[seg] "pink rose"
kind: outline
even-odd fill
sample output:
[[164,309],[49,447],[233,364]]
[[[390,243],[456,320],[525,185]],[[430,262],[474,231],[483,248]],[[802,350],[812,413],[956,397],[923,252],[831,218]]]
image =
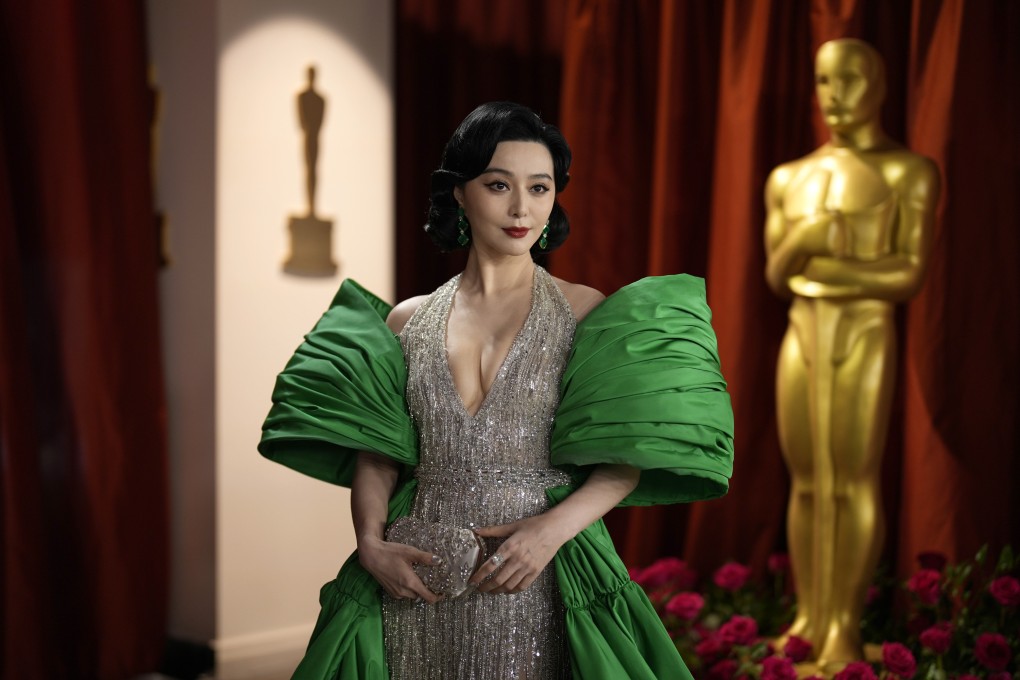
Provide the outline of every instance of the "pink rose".
[[965,674],[957,676],[955,680],[981,680],[977,676],[969,674]]
[[772,656],[764,659],[762,663],[762,670],[760,680],[797,680],[797,674],[792,659]]
[[870,585],[866,593],[865,604],[870,605],[878,599],[880,594],[880,591],[875,585]]
[[706,664],[710,663],[725,655],[730,649],[726,646],[715,636],[711,636],[698,643],[695,647],[695,652],[700,659]]
[[850,662],[842,671],[834,675],[833,680],[877,680],[876,674],[870,664],[862,661]]
[[989,591],[994,598],[1003,606],[1017,606],[1020,602],[1020,581],[1011,576],[1002,576],[997,578],[990,584]]
[[915,593],[922,603],[929,605],[933,605],[938,602],[941,592],[940,586],[941,578],[941,574],[937,571],[930,569],[922,569],[914,574],[908,581],[908,588],[911,592]]
[[722,643],[732,645],[749,645],[753,643],[758,633],[758,626],[756,621],[750,617],[738,615],[733,615],[730,620],[725,623],[720,627],[718,637]]
[[883,663],[890,672],[906,680],[912,678],[916,671],[916,660],[910,650],[902,644],[898,643],[883,643],[882,648]]
[[1012,680],[1012,674],[1007,671],[1002,671],[995,673],[990,673],[986,676],[986,680]]
[[713,578],[714,583],[725,590],[732,591],[738,590],[745,585],[750,575],[750,568],[735,562],[729,562],[721,567],[714,573]]
[[931,551],[923,552],[917,555],[917,560],[921,569],[938,571],[939,572],[943,571],[948,562],[947,557],[942,553]]
[[908,620],[906,625],[908,633],[912,636],[919,636],[920,633],[932,626],[935,622],[929,614],[921,612],[912,617]]
[[643,572],[643,569],[636,567],[628,567],[628,574],[631,580],[639,583],[641,573]]
[[711,666],[707,676],[709,680],[730,680],[734,675],[738,667],[736,661],[729,659],[724,659]]
[[699,594],[691,592],[682,592],[670,599],[665,608],[666,613],[677,617],[686,621],[690,621],[697,617],[704,605],[704,599]]
[[1000,671],[1005,669],[1011,658],[1011,650],[1003,635],[995,633],[983,633],[976,639],[974,652],[977,659],[985,668],[994,671]]
[[658,560],[639,572],[636,576],[632,576],[633,580],[646,589],[653,589],[675,581],[675,587],[681,590],[688,590],[693,586],[696,579],[696,573],[684,561],[674,557],[666,557]]
[[947,651],[951,643],[952,637],[952,625],[946,622],[942,622],[926,629],[920,633],[919,639],[922,646],[932,651],[937,655],[942,655]]
[[799,637],[791,635],[783,646],[783,653],[794,662],[797,663],[804,661],[810,656],[812,649],[812,642]]
[[784,573],[789,571],[791,565],[789,555],[782,553],[774,553],[769,556],[767,560],[767,568],[772,573]]

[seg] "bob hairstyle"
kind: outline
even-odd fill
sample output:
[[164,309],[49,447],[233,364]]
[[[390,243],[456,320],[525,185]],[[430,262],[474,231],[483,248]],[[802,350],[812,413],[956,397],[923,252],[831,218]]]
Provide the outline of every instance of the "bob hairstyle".
[[[525,141],[542,143],[552,156],[555,190],[557,195],[564,190],[568,182],[571,152],[561,132],[556,126],[546,123],[532,110],[522,105],[509,102],[490,102],[479,106],[466,117],[453,134],[445,147],[440,166],[431,176],[431,200],[425,230],[443,252],[461,248],[457,241],[458,204],[453,193],[454,189],[479,176],[489,164],[498,143],[506,141]],[[540,248],[537,243],[530,249],[533,257],[553,251],[565,241],[569,232],[569,223],[565,212],[556,199],[550,217],[546,248]]]

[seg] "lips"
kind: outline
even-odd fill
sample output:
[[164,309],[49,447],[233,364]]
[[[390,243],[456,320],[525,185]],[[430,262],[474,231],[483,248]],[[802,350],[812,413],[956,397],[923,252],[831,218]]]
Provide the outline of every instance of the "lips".
[[513,238],[517,238],[518,239],[526,237],[530,230],[529,228],[519,227],[512,228],[502,228],[505,233]]

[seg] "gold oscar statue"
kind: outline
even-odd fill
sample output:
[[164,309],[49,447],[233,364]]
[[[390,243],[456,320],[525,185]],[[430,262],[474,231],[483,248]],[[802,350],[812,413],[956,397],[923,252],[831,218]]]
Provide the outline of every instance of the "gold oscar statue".
[[332,257],[332,222],[317,217],[315,211],[315,199],[317,184],[317,165],[319,149],[319,135],[325,114],[325,99],[314,90],[315,66],[309,66],[307,71],[308,87],[297,96],[299,122],[304,136],[304,155],[306,174],[306,194],[308,205],[307,216],[292,216],[289,220],[289,229],[291,240],[291,251],[283,266],[287,273],[305,276],[331,276],[337,272],[337,266]]
[[793,300],[777,366],[778,429],[784,458],[793,479],[788,510],[788,540],[796,583],[797,615],[788,633],[812,641],[816,670],[829,675],[862,656],[860,622],[866,594],[883,547],[884,523],[880,494],[880,473],[895,377],[896,343],[893,312],[895,303],[909,299],[920,287],[927,263],[939,190],[939,173],[933,162],[894,143],[882,131],[879,112],[886,91],[882,57],[866,42],[842,38],[823,44],[816,54],[816,93],[831,140],[808,155],[775,168],[767,181],[765,238],[768,284],[776,294]]

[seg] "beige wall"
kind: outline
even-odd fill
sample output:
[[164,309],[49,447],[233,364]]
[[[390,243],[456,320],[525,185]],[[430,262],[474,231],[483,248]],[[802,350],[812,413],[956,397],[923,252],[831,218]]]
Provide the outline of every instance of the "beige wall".
[[[391,4],[389,0],[302,1],[230,0],[172,3],[150,0],[153,53],[156,63],[200,61],[187,54],[206,41],[210,23],[215,27],[209,62],[179,69],[185,76],[170,83],[160,78],[166,101],[162,165],[191,166],[196,172],[160,175],[160,193],[170,218],[174,265],[163,274],[174,475],[174,594],[172,632],[178,636],[211,641],[218,652],[218,677],[268,677],[291,666],[303,649],[318,610],[317,592],[354,548],[347,492],[265,461],[255,451],[276,374],[328,304],[343,277],[353,277],[385,298],[393,299],[393,128],[391,60]],[[295,96],[304,86],[307,65],[317,66],[316,89],[328,99],[319,157],[318,216],[334,220],[334,257],[341,269],[335,278],[300,278],[282,273],[281,264],[288,251],[287,219],[305,212],[302,136],[297,120]],[[171,98],[187,100],[176,116],[212,111],[212,137],[199,149],[194,130],[170,127]],[[180,224],[188,208],[170,197],[203,194],[201,215]],[[201,81],[214,79],[212,101]],[[205,113],[198,127],[210,126]]]

